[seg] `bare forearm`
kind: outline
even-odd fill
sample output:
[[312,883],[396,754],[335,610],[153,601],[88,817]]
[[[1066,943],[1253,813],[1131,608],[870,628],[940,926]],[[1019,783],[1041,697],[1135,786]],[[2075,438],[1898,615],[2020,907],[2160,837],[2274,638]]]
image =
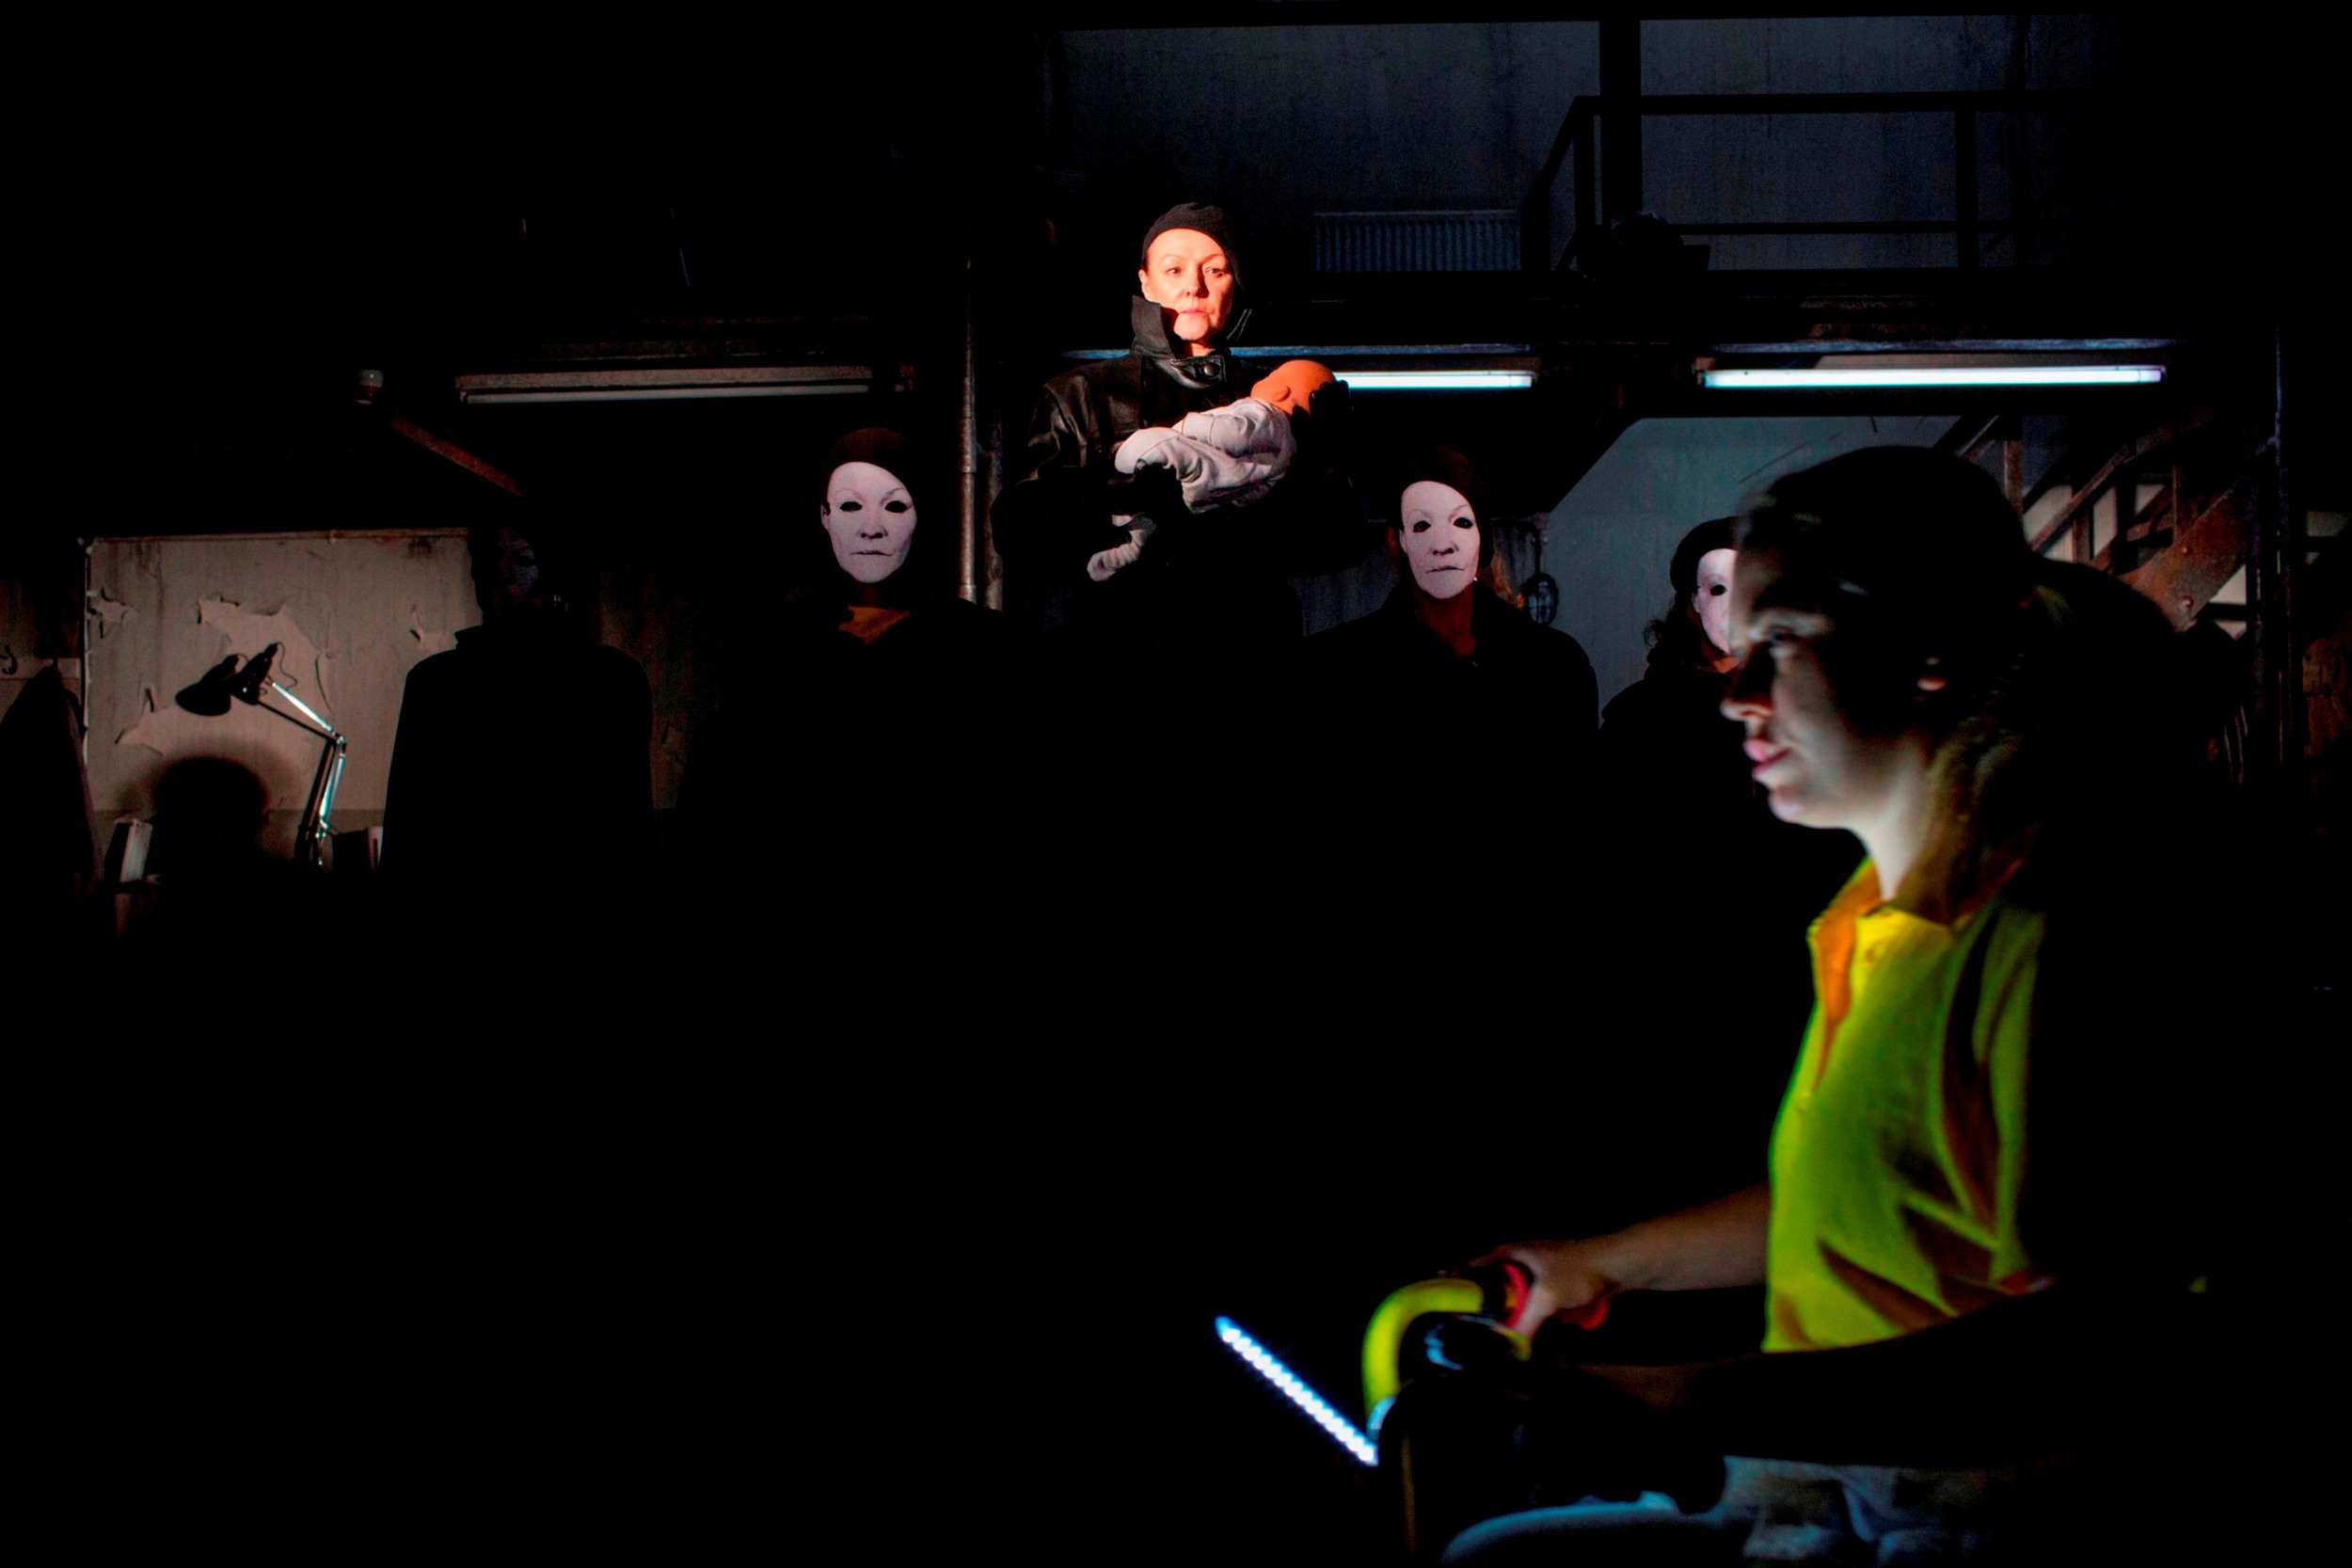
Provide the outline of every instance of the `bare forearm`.
[[1763,1280],[1770,1213],[1769,1187],[1760,1184],[1706,1204],[1645,1221],[1614,1233],[1574,1240],[1524,1242],[1497,1249],[1482,1261],[1514,1261],[1530,1272],[1529,1292],[1516,1325],[1529,1331],[1558,1314],[1575,1317],[1617,1293],[1629,1291],[1689,1291],[1757,1284]]
[[1762,1183],[1699,1206],[1647,1220],[1593,1242],[1597,1264],[1621,1290],[1685,1291],[1753,1285],[1763,1282],[1770,1215],[1770,1187]]

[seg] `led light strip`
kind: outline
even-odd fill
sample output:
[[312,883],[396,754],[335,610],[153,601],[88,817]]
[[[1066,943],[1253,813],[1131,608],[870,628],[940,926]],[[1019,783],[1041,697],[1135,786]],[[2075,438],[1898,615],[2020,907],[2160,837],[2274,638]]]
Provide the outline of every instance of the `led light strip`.
[[1363,1465],[1377,1465],[1378,1456],[1375,1446],[1358,1428],[1230,1319],[1221,1315],[1215,1320],[1218,1338],[1311,1418]]
[[1534,372],[1507,370],[1406,371],[1374,371],[1351,370],[1335,372],[1337,379],[1357,390],[1488,390],[1530,388],[1534,382]]
[[2166,376],[2162,366],[2133,366],[1923,368],[1907,369],[1824,368],[1799,370],[1744,369],[1701,371],[1701,385],[1709,388],[1737,388],[1808,389],[1839,388],[2111,386],[2158,383]]

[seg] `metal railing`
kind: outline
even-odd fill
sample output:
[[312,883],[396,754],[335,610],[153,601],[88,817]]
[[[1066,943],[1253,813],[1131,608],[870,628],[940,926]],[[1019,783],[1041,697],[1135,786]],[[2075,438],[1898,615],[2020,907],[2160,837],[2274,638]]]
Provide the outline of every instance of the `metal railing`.
[[[1978,119],[1987,113],[2047,113],[2102,108],[2113,100],[2093,90],[2047,89],[2031,91],[1805,93],[1580,96],[1573,101],[1522,209],[1522,271],[1567,270],[1602,231],[1596,131],[1608,123],[1661,118],[1777,115],[1947,114],[1952,119],[1955,214],[1949,221],[1679,222],[1673,225],[1680,234],[1726,236],[1949,234],[1955,238],[1957,266],[1971,269],[1980,263],[1985,238],[2066,227],[2015,216],[1986,220],[1979,213]],[[1562,169],[1573,159],[1575,230],[1555,262],[1550,254],[1551,193]]]

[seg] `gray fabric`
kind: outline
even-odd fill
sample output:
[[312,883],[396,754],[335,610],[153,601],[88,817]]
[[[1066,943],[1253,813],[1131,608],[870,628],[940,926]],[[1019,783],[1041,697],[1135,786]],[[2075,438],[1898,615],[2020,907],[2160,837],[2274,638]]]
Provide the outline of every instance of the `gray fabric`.
[[1867,1568],[2018,1560],[2068,1504],[2079,1501],[2074,1462],[2055,1459],[1987,1470],[1919,1470],[1880,1466],[1833,1465],[1729,1458],[1724,1496],[1713,1509],[1688,1516],[1644,1505],[1588,1503],[1508,1515],[1471,1527],[1451,1543],[1442,1560],[1458,1568],[1510,1568],[1516,1564],[1710,1563],[1818,1563]]

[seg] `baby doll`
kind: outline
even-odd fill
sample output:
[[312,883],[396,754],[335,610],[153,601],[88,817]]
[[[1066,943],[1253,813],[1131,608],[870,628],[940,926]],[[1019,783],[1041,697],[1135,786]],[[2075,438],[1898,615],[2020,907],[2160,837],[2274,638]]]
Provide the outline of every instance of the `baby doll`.
[[[1289,470],[1297,453],[1302,422],[1309,420],[1314,395],[1337,382],[1329,369],[1314,361],[1291,359],[1254,384],[1248,396],[1222,407],[1188,414],[1174,426],[1136,430],[1114,452],[1114,466],[1122,475],[1155,467],[1169,469],[1179,481],[1186,509],[1197,513],[1248,505],[1270,491]],[[1142,518],[1128,528],[1128,543],[1098,553],[1088,562],[1089,575],[1099,583],[1139,558],[1156,524]]]

